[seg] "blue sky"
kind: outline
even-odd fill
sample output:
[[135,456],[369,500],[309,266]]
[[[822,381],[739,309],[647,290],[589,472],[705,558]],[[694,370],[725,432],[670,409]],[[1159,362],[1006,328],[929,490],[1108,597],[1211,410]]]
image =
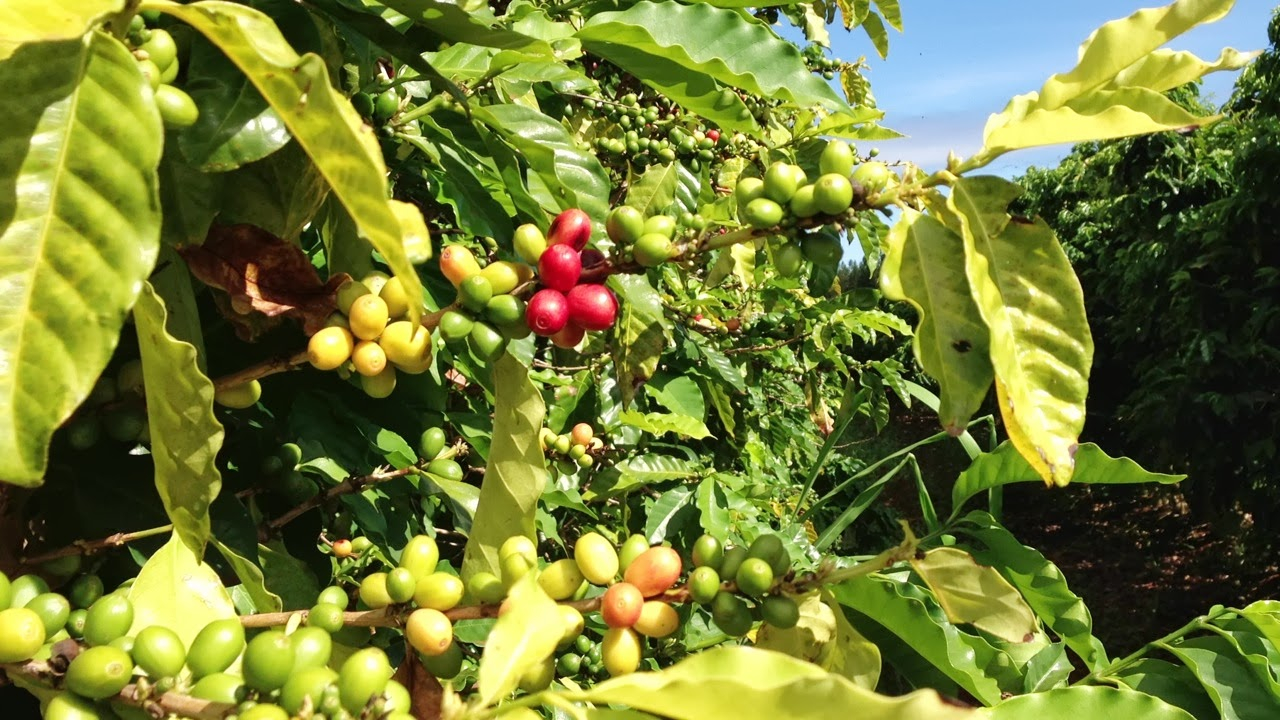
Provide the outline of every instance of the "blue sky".
[[[832,27],[832,50],[835,56],[849,61],[865,55],[871,68],[868,74],[879,107],[887,112],[884,124],[911,137],[878,143],[884,159],[911,160],[929,170],[943,167],[949,149],[965,157],[980,148],[981,131],[989,115],[1000,111],[1012,96],[1038,89],[1049,76],[1073,67],[1079,44],[1099,25],[1145,7],[1163,4],[1157,0],[972,0],[901,0],[904,33],[890,30],[889,59],[881,61],[860,28],[848,33],[839,27]],[[1203,58],[1215,58],[1226,45],[1243,50],[1266,48],[1266,27],[1277,0],[1238,0],[1228,17],[1177,38],[1170,47],[1194,51]],[[1017,175],[1030,165],[1053,166],[1067,153],[1069,146],[1016,151],[997,160],[987,171],[1007,177]],[[1207,79],[1205,89],[1218,103],[1228,96],[1237,73],[1216,73]]]

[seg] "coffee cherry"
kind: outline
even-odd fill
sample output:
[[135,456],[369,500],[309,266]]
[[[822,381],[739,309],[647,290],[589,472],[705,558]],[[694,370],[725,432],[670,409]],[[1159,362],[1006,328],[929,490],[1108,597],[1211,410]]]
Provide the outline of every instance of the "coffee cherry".
[[724,557],[724,549],[720,541],[710,534],[704,534],[695,541],[692,551],[692,559],[695,567],[702,567],[707,566],[717,570]]
[[330,633],[335,633],[342,629],[344,622],[343,610],[339,606],[327,603],[319,602],[309,610],[306,619],[306,624],[311,627],[315,627]]
[[0,610],[0,662],[5,663],[21,662],[30,659],[44,644],[47,634],[42,620],[37,613],[24,607]]
[[830,215],[838,215],[844,213],[851,205],[853,197],[853,190],[852,185],[846,176],[832,173],[821,176],[814,184],[814,198],[817,209],[823,213]]
[[388,591],[387,585],[388,573],[380,572],[368,575],[361,582],[359,589],[360,600],[371,609],[379,609],[392,604],[392,599]]
[[674,236],[677,225],[676,220],[669,215],[652,215],[644,221],[644,235],[656,234],[671,238]]
[[243,680],[240,676],[224,673],[213,673],[202,678],[193,684],[188,693],[191,697],[198,699],[231,704],[239,703],[243,695],[244,685]]
[[102,597],[89,608],[85,619],[84,639],[90,646],[105,645],[127,633],[133,622],[134,610],[131,602],[122,594],[109,594]]
[[783,215],[783,210],[777,202],[767,198],[758,198],[749,202],[743,211],[743,220],[752,227],[758,229],[764,229],[774,227],[781,222]]
[[[67,593],[67,597],[73,607],[78,608],[86,608],[102,596],[104,592],[103,582],[98,575],[86,574],[79,577],[73,582]],[[0,608],[4,605],[7,599],[5,590],[0,590]],[[8,581],[6,577],[0,581],[7,589]]]
[[541,255],[547,247],[547,240],[539,228],[535,225],[527,223],[516,228],[513,235],[513,247],[522,260],[531,265],[536,265]]
[[843,252],[843,247],[838,237],[832,234],[824,233],[812,233],[804,236],[801,240],[801,249],[806,258],[816,265],[838,264]]
[[247,645],[242,660],[242,672],[247,686],[265,693],[280,689],[288,679],[293,667],[296,655],[290,638],[278,630],[267,630],[254,637]]
[[539,584],[549,597],[556,601],[570,599],[583,587],[586,581],[574,559],[563,558],[555,561],[543,569],[539,575],[538,580]]
[[601,597],[601,612],[603,621],[611,628],[624,628],[631,627],[639,619],[644,603],[644,597],[639,589],[629,582],[620,582],[609,587]]
[[827,142],[819,158],[819,169],[821,174],[837,174],[846,178],[853,172],[854,156],[851,146],[842,140],[836,139]]
[[458,300],[464,307],[474,313],[482,312],[487,304],[494,294],[493,287],[487,278],[482,274],[476,274],[461,282],[458,286]]
[[773,257],[774,265],[780,276],[789,278],[797,275],[804,261],[804,254],[799,244],[792,242],[788,242],[775,250]]
[[606,585],[612,582],[619,570],[619,558],[611,543],[600,534],[592,532],[581,536],[574,545],[574,559],[582,575],[591,583],[597,585]]
[[610,239],[617,245],[624,246],[636,242],[644,232],[644,214],[639,210],[631,206],[623,205],[615,208],[611,211],[606,221],[606,231]]
[[457,288],[464,281],[480,272],[480,267],[475,257],[469,249],[460,245],[448,245],[442,251],[440,257],[440,268],[445,277]]
[[643,604],[640,615],[634,625],[634,630],[644,636],[656,638],[664,638],[674,633],[679,627],[679,617],[675,609],[669,604],[659,601],[648,601]]
[[436,330],[447,343],[452,343],[464,340],[469,336],[475,321],[467,315],[461,312],[449,310],[442,315]]
[[464,472],[462,466],[456,461],[449,458],[439,458],[432,461],[426,466],[425,471],[431,475],[435,475],[454,482],[461,482],[464,477]]
[[[179,129],[189,127],[195,124],[199,117],[199,110],[193,99],[184,91],[171,85],[162,84],[154,91],[154,101],[160,115],[164,127],[171,129]],[[161,75],[161,80],[166,79],[163,69]]]
[[236,409],[245,409],[251,407],[257,403],[261,396],[262,390],[259,380],[254,379],[234,386],[215,389],[214,402],[225,407]]
[[412,601],[420,608],[427,608],[445,612],[458,605],[464,595],[465,587],[461,579],[456,576],[442,572],[434,572],[418,579]]
[[563,329],[568,322],[569,316],[568,301],[564,294],[556,290],[547,288],[539,291],[528,301],[526,313],[526,321],[529,328],[538,335],[549,337]]
[[774,574],[768,562],[759,558],[749,557],[742,562],[734,577],[738,588],[742,592],[753,597],[759,597],[766,593],[772,585],[774,580]]
[[380,399],[388,397],[395,389],[397,382],[397,372],[395,367],[388,366],[375,376],[361,376],[360,380],[362,390],[371,398]]
[[361,340],[355,344],[351,358],[352,364],[357,373],[367,377],[371,377],[380,374],[387,366],[387,360],[386,353],[378,343],[370,340]]
[[648,540],[643,535],[637,534],[631,534],[624,542],[619,551],[619,556],[620,568],[625,572],[635,559],[650,548]]
[[196,680],[215,673],[220,673],[230,666],[245,648],[245,632],[238,618],[228,618],[210,623],[200,630],[192,641],[187,656],[186,663]]
[[484,310],[485,319],[496,326],[501,327],[516,324],[522,324],[527,312],[527,306],[523,300],[513,295],[505,294],[503,295],[495,295],[487,304]]
[[499,357],[506,348],[507,339],[491,325],[483,322],[475,322],[468,337],[468,344],[473,354],[482,361],[492,361]]
[[746,207],[751,201],[764,196],[764,181],[759,178],[752,178],[740,178],[737,182],[734,192],[734,197],[740,209]]
[[572,442],[576,445],[588,445],[594,437],[594,431],[591,425],[587,423],[577,423],[571,430],[571,436]]
[[313,711],[318,710],[322,701],[325,690],[337,681],[338,673],[327,667],[310,667],[291,676],[281,690],[279,701],[282,708],[291,715],[298,715],[308,699]]
[[761,559],[769,564],[774,574],[780,576],[786,573],[790,565],[789,557],[784,544],[778,535],[770,533],[765,533],[756,538],[748,548],[748,557]]
[[622,627],[611,628],[605,632],[602,644],[602,659],[605,667],[611,677],[617,677],[637,671],[642,657],[642,643],[638,634],[633,629]]
[[453,641],[453,629],[450,620],[441,612],[435,609],[421,608],[412,612],[407,619],[405,629],[405,637],[415,649],[427,656],[438,656],[445,653]]
[[861,163],[852,173],[851,180],[859,184],[869,193],[879,192],[887,186],[893,176],[887,165],[882,162],[872,162]]
[[383,692],[393,673],[392,669],[385,653],[379,648],[365,648],[354,653],[343,663],[339,672],[338,686],[341,706],[351,713],[360,713],[368,702],[370,698]]
[[572,287],[566,296],[570,322],[590,331],[603,331],[613,326],[618,312],[618,302],[612,291],[602,284],[591,283]]
[[311,365],[317,369],[323,371],[334,370],[346,362],[350,357],[354,349],[354,340],[351,332],[341,327],[326,327],[313,334],[308,343],[308,359]]
[[25,605],[26,609],[32,610],[39,616],[44,626],[46,635],[51,636],[63,629],[69,617],[71,610],[70,602],[61,594],[49,592],[36,596]]
[[488,572],[478,572],[473,575],[466,582],[468,593],[478,602],[484,604],[492,604],[500,602],[505,596],[505,588],[497,576]]
[[425,371],[430,364],[432,355],[432,346],[430,333],[425,326],[418,326],[415,330],[409,321],[396,321],[387,325],[378,341],[388,360],[398,369],[411,374],[417,374]]
[[586,330],[582,327],[573,322],[569,322],[558,332],[550,337],[551,341],[555,346],[566,349],[574,349],[580,344],[585,336]]
[[454,642],[443,654],[436,656],[422,656],[421,660],[424,668],[435,677],[441,680],[448,680],[457,676],[461,671],[465,657],[458,643]]
[[712,602],[721,588],[721,578],[714,568],[707,566],[703,566],[694,569],[690,574],[688,584],[691,597],[694,601],[704,605]]
[[130,681],[134,668],[133,662],[128,653],[112,646],[99,646],[87,649],[81,652],[73,659],[68,667],[64,678],[67,689],[76,694],[92,700],[100,700],[118,694]]
[[636,262],[645,267],[656,267],[669,259],[673,251],[672,243],[668,236],[660,233],[646,233],[639,238],[632,247],[632,255]]
[[352,303],[360,297],[367,295],[372,294],[369,288],[363,283],[357,280],[348,280],[341,285],[338,290],[336,296],[336,302],[338,311],[345,315],[349,313]]
[[574,247],[566,244],[551,244],[540,258],[538,266],[540,282],[546,287],[566,293],[577,284],[582,272],[582,266],[580,254]]
[[815,186],[810,184],[800,187],[792,197],[788,206],[792,214],[799,218],[808,218],[818,214],[819,210],[816,198],[816,190]]
[[782,595],[773,595],[763,599],[761,606],[762,615],[765,622],[780,629],[789,629],[797,625],[800,615],[798,604],[792,598]]
[[390,316],[387,304],[380,296],[369,294],[356,299],[353,303],[348,314],[348,318],[352,334],[362,340],[375,340],[381,335],[387,326]]
[[656,546],[648,549],[635,558],[625,570],[624,579],[637,587],[646,598],[660,594],[671,588],[679,578],[682,570],[682,562],[678,553],[670,547]]
[[186,661],[186,648],[177,633],[171,629],[160,625],[151,625],[137,632],[131,654],[136,665],[154,679],[174,677],[181,671]]
[[443,450],[447,442],[447,436],[441,428],[433,427],[425,430],[422,434],[419,441],[419,452],[424,459],[431,460],[435,459]]
[[743,561],[748,557],[747,548],[742,546],[733,546],[725,549],[724,556],[719,569],[720,576],[723,578],[734,578]]
[[732,637],[740,637],[744,635],[750,630],[752,623],[750,612],[745,602],[735,594],[725,591],[720,591],[712,602],[712,619],[721,630]]
[[583,210],[572,208],[563,211],[556,216],[552,222],[547,234],[547,238],[550,245],[563,244],[567,245],[576,251],[581,251],[586,245],[590,238],[591,232],[591,219]]
[[778,203],[787,203],[798,189],[797,177],[791,165],[782,161],[778,161],[773,163],[766,169],[763,188],[764,196]]

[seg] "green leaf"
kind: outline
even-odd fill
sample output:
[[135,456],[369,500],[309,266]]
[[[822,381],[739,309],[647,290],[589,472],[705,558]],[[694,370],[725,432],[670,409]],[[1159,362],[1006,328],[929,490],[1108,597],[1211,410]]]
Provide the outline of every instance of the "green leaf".
[[1128,17],[1103,24],[1080,47],[1078,64],[1071,71],[1054,75],[1038,91],[1013,98],[1002,112],[990,118],[984,131],[984,148],[962,166],[965,170],[983,166],[1004,152],[1018,148],[1094,139],[1104,139],[1173,129],[1212,122],[1218,117],[1198,118],[1162,95],[1162,90],[1183,84],[1215,70],[1237,67],[1248,58],[1233,51],[1224,52],[1218,63],[1204,63],[1193,56],[1155,51],[1194,27],[1217,20],[1228,12],[1235,0],[1179,0],[1164,7],[1141,9]]
[[267,589],[263,569],[250,560],[241,556],[232,549],[215,539],[212,544],[222,555],[240,580],[243,587],[254,603],[255,611],[261,613],[282,611],[283,607],[282,598]]
[[903,24],[900,6],[898,0],[874,0],[876,6],[884,20],[888,25],[899,32],[903,32]]
[[458,5],[430,0],[385,0],[382,4],[393,9],[448,41],[495,48],[523,50],[533,54],[553,55],[553,49],[544,41],[502,27],[492,27],[484,22],[475,14],[467,12]]
[[206,364],[207,358],[195,291],[190,271],[178,253],[172,247],[162,247],[156,270],[149,280],[167,312],[165,328],[175,339],[191,344],[194,348],[197,367],[202,374],[207,372]]
[[317,595],[321,589],[319,580],[307,564],[289,554],[282,541],[277,540],[265,545],[258,545],[259,559],[268,591],[280,598],[284,610],[297,610],[309,608],[314,604]]
[[665,455],[646,453],[627,457],[617,463],[613,467],[601,473],[592,481],[590,488],[584,495],[585,499],[622,493],[635,487],[694,477],[702,470],[700,464],[687,460]]
[[[0,60],[5,56],[3,46],[43,41],[79,40],[94,27],[111,15],[120,12],[125,6],[125,0],[8,0],[0,6]],[[12,86],[5,85],[7,93],[13,91]],[[10,95],[10,99],[22,97],[19,95]]]
[[801,106],[820,105],[833,111],[847,107],[829,86],[807,69],[797,48],[780,38],[765,26],[743,21],[739,12],[703,4],[684,5],[677,3],[642,0],[624,11],[599,13],[590,18],[577,35],[586,50],[614,62],[643,80],[649,76],[642,70],[617,61],[614,56],[616,48],[629,48],[650,58],[664,58],[688,70],[707,75],[719,82],[742,89],[761,97],[786,100]]
[[663,493],[653,504],[652,508],[647,512],[644,533],[651,544],[662,543],[668,536],[674,535],[673,521],[684,511],[691,508],[694,502],[694,492],[689,486],[678,486]]
[[913,558],[910,563],[932,591],[952,623],[967,623],[996,637],[1011,643],[1029,642],[1038,630],[1036,617],[1019,592],[993,568],[981,565],[967,552],[953,547],[941,547],[929,551],[922,557]]
[[183,155],[192,166],[206,172],[225,172],[264,158],[284,146],[291,138],[280,118],[249,80],[220,50],[200,37],[192,41],[184,90],[193,98],[200,112],[195,124],[177,132],[178,145]]
[[745,392],[746,386],[742,373],[735,367],[729,357],[722,352],[700,334],[694,332],[688,336],[696,346],[698,351],[707,362],[705,368],[710,370],[709,377],[718,378],[738,392]]
[[214,384],[199,370],[195,349],[191,344],[177,340],[166,331],[166,308],[150,284],[146,283],[133,312],[143,366],[146,402],[157,489],[177,535],[197,554],[202,554],[210,535],[209,507],[221,488],[221,476],[215,463],[222,444],[224,430],[213,414]]
[[1184,639],[1174,644],[1161,644],[1162,648],[1176,656],[1193,672],[1224,720],[1246,720],[1280,716],[1280,698],[1270,692],[1268,685],[1258,677],[1238,651],[1238,646],[1226,638],[1215,636],[1199,636]]
[[1044,647],[1031,658],[1025,666],[1023,693],[1038,693],[1065,686],[1074,669],[1066,653],[1066,645],[1058,642]]
[[842,604],[864,615],[900,639],[915,652],[987,706],[1000,701],[1002,688],[995,678],[997,667],[1011,666],[1012,662],[1005,653],[997,650],[980,638],[963,633],[952,624],[934,619],[923,600],[910,595],[906,583],[881,577],[871,576],[844,582],[832,588],[833,595]]
[[693,655],[673,666],[657,672],[634,673],[600,683],[588,689],[566,691],[566,697],[583,702],[617,704],[679,720],[703,720],[707,718],[732,717],[738,720],[770,720],[781,717],[799,720],[825,720],[837,714],[855,716],[861,720],[959,720],[980,718],[979,711],[949,703],[932,690],[921,690],[899,697],[880,696],[818,666],[777,652],[740,646],[716,648]]
[[218,220],[222,225],[249,224],[296,244],[305,227],[316,217],[329,192],[328,184],[311,159],[297,143],[291,143],[264,159],[227,174],[222,207]]
[[474,109],[475,117],[487,125],[514,147],[528,162],[532,170],[538,174],[551,190],[560,208],[579,208],[588,214],[596,224],[602,224],[609,211],[609,195],[611,188],[607,172],[594,154],[579,146],[577,140],[559,122],[536,110],[518,105],[491,105]]
[[1048,560],[1037,550],[1023,545],[1006,529],[985,512],[975,511],[966,516],[959,530],[979,541],[986,548],[970,548],[978,561],[996,568],[1016,587],[1041,621],[1066,642],[1091,670],[1100,670],[1110,662],[1100,641],[1094,637],[1091,613],[1082,599],[1070,590],[1060,569]]
[[676,376],[646,384],[645,391],[664,407],[673,413],[700,419],[706,415],[706,403],[701,390],[693,378],[686,376]]
[[873,12],[869,12],[861,24],[862,28],[872,43],[877,53],[882,60],[887,58],[889,46],[888,32],[881,17]]
[[703,421],[689,416],[669,413],[649,413],[643,414],[634,410],[626,410],[619,414],[619,422],[656,436],[671,432],[686,437],[697,439],[709,437],[710,433]]
[[643,275],[614,274],[608,279],[607,284],[617,295],[621,306],[615,332],[613,356],[624,407],[630,404],[640,384],[649,380],[656,370],[658,361],[670,338],[670,325],[663,311],[662,299]]
[[636,179],[628,186],[625,204],[637,209],[647,217],[661,213],[674,202],[678,179],[680,163],[672,163],[651,165]]
[[714,477],[709,477],[701,480],[697,486],[695,503],[700,513],[700,525],[703,531],[716,537],[727,537],[731,519],[728,507],[728,499]]
[[163,157],[159,169],[162,210],[162,239],[164,244],[174,247],[185,245],[201,244],[206,237],[214,219],[222,207],[223,192],[227,175],[204,173],[194,169],[181,158],[172,143]]
[[964,178],[956,182],[946,204],[958,217],[964,239],[965,267],[973,297],[990,332],[991,361],[995,372],[1000,409],[1010,438],[1047,484],[1066,485],[1072,478],[1079,433],[1083,426],[1093,344],[1086,318],[1081,287],[1059,242],[1045,222],[1011,218],[1005,209],[1021,191],[1016,185],[997,177]]
[[498,549],[508,537],[520,534],[533,536],[536,503],[546,485],[547,477],[539,436],[545,413],[545,406],[538,390],[529,379],[528,369],[511,356],[505,354],[492,366],[495,391],[493,437],[472,529],[466,546],[461,576],[465,578],[482,571],[499,574]]
[[214,570],[202,561],[176,533],[147,560],[127,593],[134,609],[134,620],[129,636],[150,625],[161,625],[175,631],[188,648],[197,633],[212,621],[237,616],[230,597]]
[[1196,720],[1182,710],[1144,693],[1101,686],[1079,686],[1014,697],[999,704],[989,710],[988,720],[1025,720],[1032,717],[1038,720],[1081,720],[1085,718],[1129,718],[1145,720]]
[[[411,298],[422,296],[422,286],[416,270],[407,258],[402,239],[405,229],[389,201],[385,167],[377,139],[346,98],[333,88],[324,59],[312,52],[299,56],[288,44],[270,17],[252,8],[219,0],[207,0],[183,5],[159,0],[146,0],[141,8],[160,10],[192,26],[221,49],[249,79],[276,112],[356,223],[360,232],[384,258]],[[421,314],[421,303],[410,303],[409,318],[416,323]]]
[[524,674],[550,658],[564,633],[564,622],[555,602],[543,590],[536,579],[536,573],[530,572],[512,587],[507,600],[508,610],[497,619],[487,638],[479,667],[477,702],[483,707],[492,705],[513,691]]
[[159,116],[136,61],[121,43],[97,32],[81,40],[24,45],[0,64],[0,84],[7,96],[0,133],[0,306],[0,450],[0,479],[29,487],[41,484],[51,435],[87,396],[114,352],[123,323],[157,257],[161,219],[157,186],[162,134]]
[[813,591],[795,599],[799,603],[800,619],[795,627],[783,630],[766,623],[757,631],[755,647],[779,652],[815,664],[824,669],[846,678],[864,689],[875,690],[882,667],[879,648],[856,631],[844,616],[842,608],[823,599],[821,591]]
[[1221,717],[1216,707],[1196,680],[1195,674],[1185,667],[1155,658],[1143,658],[1115,675],[1116,679],[1130,689],[1153,696],[1182,709],[1199,720],[1215,720]]
[[[968,500],[989,489],[1017,482],[1031,482],[1039,479],[1035,471],[1011,443],[1006,441],[991,452],[980,455],[958,478],[952,492],[953,520]],[[1076,453],[1077,474],[1075,481],[1084,484],[1143,484],[1148,483],[1173,484],[1185,479],[1186,475],[1170,475],[1148,472],[1128,457],[1112,458],[1093,443],[1084,443]]]
[[902,217],[890,231],[880,281],[886,299],[908,301],[918,310],[920,318],[913,342],[914,354],[922,369],[939,382],[941,398],[938,417],[949,432],[960,433],[985,399],[994,377],[989,352],[990,335],[970,292],[968,277],[963,274],[964,241],[940,221],[906,208]]

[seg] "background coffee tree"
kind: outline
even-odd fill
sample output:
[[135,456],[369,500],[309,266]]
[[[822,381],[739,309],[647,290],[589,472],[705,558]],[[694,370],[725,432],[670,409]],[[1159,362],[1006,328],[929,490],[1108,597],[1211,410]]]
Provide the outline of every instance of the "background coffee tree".
[[[7,580],[0,589],[0,653],[14,708],[22,695],[50,717],[478,717],[543,714],[578,717],[825,716],[837,708],[875,718],[1272,717],[1278,709],[1276,607],[1213,608],[1178,631],[1119,657],[1093,638],[1088,610],[1052,564],[1000,526],[1000,488],[1012,482],[1177,483],[1079,441],[1093,349],[1079,283],[1047,223],[1010,212],[1018,186],[977,172],[999,155],[1024,147],[1180,130],[1213,122],[1165,95],[1211,71],[1242,67],[1251,57],[1229,49],[1213,60],[1158,49],[1192,27],[1222,17],[1231,1],[1184,0],[1107,24],[1083,44],[1078,64],[991,117],[980,153],[937,170],[871,160],[873,141],[890,136],[857,65],[826,56],[828,26],[865,31],[882,54],[901,19],[897,2],[746,6],[733,2],[443,4],[431,1],[42,2],[0,8],[0,80],[8,111],[0,126],[0,446]],[[869,464],[830,457],[849,427],[873,433],[888,423],[889,402],[924,403],[937,411],[942,429]],[[946,501],[929,496],[915,448],[956,441],[972,459]],[[922,525],[887,529],[877,498],[895,478],[918,489]],[[588,332],[542,327],[565,313],[526,302],[539,285],[566,290],[602,285],[567,310]],[[862,244],[880,289],[835,284],[843,236]],[[925,385],[881,341],[910,336]],[[882,297],[915,305],[916,328],[881,306]],[[810,44],[801,49],[776,34],[780,22],[801,27]],[[999,418],[974,417],[995,385]]]

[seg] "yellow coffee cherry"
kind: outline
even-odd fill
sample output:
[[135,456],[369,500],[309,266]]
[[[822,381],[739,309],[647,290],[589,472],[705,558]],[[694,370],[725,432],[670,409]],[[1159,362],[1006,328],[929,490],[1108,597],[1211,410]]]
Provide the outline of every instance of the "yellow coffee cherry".
[[405,636],[414,648],[425,655],[433,657],[441,655],[448,650],[453,641],[453,629],[450,621],[440,610],[421,608],[412,612],[406,621]]
[[357,298],[352,304],[348,317],[352,335],[362,340],[375,340],[381,335],[387,326],[390,316],[387,303],[380,297],[371,294]]
[[396,369],[388,364],[381,373],[373,376],[361,376],[361,386],[365,393],[372,398],[380,399],[388,396],[394,391],[396,384]]
[[351,356],[354,349],[354,340],[351,332],[344,328],[331,326],[321,329],[310,338],[308,345],[308,360],[314,368],[325,371],[333,370],[345,363]]
[[563,558],[552,563],[543,569],[539,575],[538,580],[541,587],[553,600],[565,600],[572,597],[585,583],[585,579],[577,564],[573,559]]
[[464,584],[459,577],[443,572],[434,572],[419,579],[415,589],[414,600],[415,604],[422,608],[428,608],[444,612],[453,608],[460,602],[464,594],[465,588]]
[[642,645],[639,635],[630,628],[610,628],[605,632],[602,644],[602,658],[605,666],[611,677],[616,677],[634,672],[639,668],[642,655]]
[[387,366],[387,358],[385,352],[377,342],[369,340],[362,340],[355,345],[351,357],[352,363],[356,372],[363,376],[370,377],[380,374]]
[[667,637],[676,631],[679,626],[679,618],[675,609],[670,605],[664,602],[652,600],[645,602],[642,608],[640,617],[633,627],[639,633],[648,637],[659,638]]
[[392,277],[383,285],[379,295],[387,304],[390,319],[398,319],[403,317],[407,314],[410,303],[410,298],[398,276]]
[[419,326],[415,330],[409,321],[396,321],[387,325],[378,341],[390,363],[407,373],[418,374],[425,371],[430,365],[432,354],[432,345],[430,333],[425,327]]

